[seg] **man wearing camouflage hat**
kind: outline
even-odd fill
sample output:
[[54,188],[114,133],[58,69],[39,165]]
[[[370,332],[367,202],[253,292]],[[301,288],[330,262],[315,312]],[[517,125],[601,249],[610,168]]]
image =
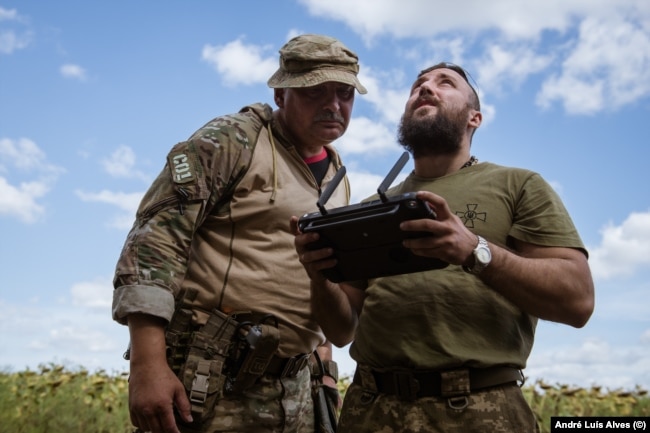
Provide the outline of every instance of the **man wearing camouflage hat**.
[[[320,191],[329,183],[342,162],[331,144],[347,130],[356,91],[367,93],[357,77],[359,68],[357,55],[335,39],[319,35],[304,35],[291,39],[280,51],[280,67],[267,83],[274,91],[275,111],[267,104],[252,104],[239,112],[213,119],[169,152],[165,167],[144,196],[118,262],[114,280],[113,319],[130,327],[130,353],[129,405],[132,423],[142,432],[314,432],[314,422],[311,383],[310,355],[318,348],[326,381],[335,388],[336,366],[331,359],[331,347],[311,314],[309,280],[298,259],[289,225],[290,216],[313,211]],[[331,208],[349,203],[347,179],[328,201]]]

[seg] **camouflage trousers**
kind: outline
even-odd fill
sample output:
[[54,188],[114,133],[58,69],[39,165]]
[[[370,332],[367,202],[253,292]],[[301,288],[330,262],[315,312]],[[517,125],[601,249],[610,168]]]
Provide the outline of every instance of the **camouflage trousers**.
[[412,401],[405,401],[396,396],[381,394],[370,394],[359,385],[354,383],[347,389],[338,426],[337,433],[519,433],[540,433],[534,414],[527,403],[519,386],[515,384],[508,384],[478,391],[474,391],[468,396],[467,405],[450,402],[447,398],[437,397],[425,397]]
[[311,385],[309,368],[303,368],[295,378],[277,378],[266,375],[261,377],[254,386],[237,395],[227,395],[217,402],[216,413],[213,419],[207,422],[199,429],[178,426],[182,433],[215,433],[219,432],[246,433],[314,433],[313,401],[311,395]]

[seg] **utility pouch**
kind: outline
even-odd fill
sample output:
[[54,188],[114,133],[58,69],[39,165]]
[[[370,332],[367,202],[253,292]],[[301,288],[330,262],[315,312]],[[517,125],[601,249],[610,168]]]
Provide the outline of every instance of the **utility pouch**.
[[[240,323],[240,332],[236,336],[237,340],[234,355],[231,359],[231,366],[226,384],[226,392],[240,393],[252,386],[265,372],[269,363],[278,349],[280,341],[279,331],[277,327],[277,319],[271,315],[267,315],[257,324],[253,325],[249,322]],[[274,326],[263,323],[269,319],[274,319]]]
[[187,355],[192,334],[192,310],[185,305],[180,305],[176,309],[172,318],[169,323],[165,333],[166,349],[166,355],[168,364],[174,373],[178,375]]
[[217,401],[222,397],[226,378],[226,362],[233,348],[233,339],[238,330],[238,323],[235,315],[227,315],[214,309],[205,325],[193,332],[186,359],[178,375],[185,388],[191,404],[191,411],[194,421],[193,425],[198,425],[212,418]]
[[225,378],[223,371],[224,361],[215,359],[211,360],[207,360],[202,357],[195,355],[189,355],[183,369],[181,380],[185,388],[191,404],[191,412],[195,423],[202,423],[212,418],[214,414],[214,409],[218,399],[222,397]]

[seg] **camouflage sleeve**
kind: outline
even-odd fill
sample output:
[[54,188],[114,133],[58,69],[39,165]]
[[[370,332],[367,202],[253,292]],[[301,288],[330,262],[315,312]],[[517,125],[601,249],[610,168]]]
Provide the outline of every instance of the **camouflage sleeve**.
[[246,113],[216,118],[192,135],[189,140],[178,144],[168,153],[166,165],[144,196],[139,206],[134,224],[128,235],[117,264],[114,278],[113,319],[125,325],[128,314],[145,313],[169,320],[173,314],[175,297],[179,290],[187,268],[190,248],[194,234],[211,211],[217,206],[227,206],[228,202],[221,201],[248,167],[257,136],[262,127],[262,120],[251,111]]

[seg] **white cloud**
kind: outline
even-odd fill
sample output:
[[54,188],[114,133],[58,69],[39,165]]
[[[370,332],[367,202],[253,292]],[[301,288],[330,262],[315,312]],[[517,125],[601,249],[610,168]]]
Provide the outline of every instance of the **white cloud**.
[[[377,189],[388,173],[374,174],[354,168],[346,172],[351,186],[351,196],[350,203],[355,204],[377,193]],[[397,176],[392,185],[395,185],[402,181],[407,175],[402,173]]]
[[586,338],[578,346],[558,345],[552,350],[534,350],[524,373],[533,380],[541,379],[549,385],[562,384],[573,385],[580,384],[581,386],[596,385],[611,389],[634,389],[636,385],[647,386],[650,382],[650,349],[649,345],[641,346],[620,346],[614,347],[609,343],[599,338]]
[[537,97],[537,104],[546,109],[555,101],[561,102],[567,112],[577,114],[590,114],[603,110],[614,110],[650,95],[650,30],[640,20],[636,22],[616,15],[606,18],[587,18],[580,25],[578,39],[573,49],[563,62],[561,74],[553,76],[547,79]]
[[418,69],[424,69],[441,61],[445,61],[461,65],[465,63],[464,60],[466,51],[471,41],[467,41],[465,37],[459,36],[448,37],[440,35],[435,38],[430,39],[426,41],[427,51],[423,53],[421,49],[417,48],[412,48],[407,51],[406,57],[418,63]]
[[377,188],[385,176],[364,172],[350,170],[347,174],[351,187],[351,194],[350,203],[354,204],[376,193]]
[[[644,322],[648,321],[648,311],[647,306],[650,305],[650,283],[648,283],[648,272],[643,273],[641,272],[632,279],[619,279],[613,278],[607,281],[601,280],[596,282],[596,307],[594,315],[599,318],[609,320],[620,320]],[[595,270],[594,265],[591,269]]]
[[[110,307],[98,308],[99,305],[70,304],[67,299],[55,304],[42,302],[33,303],[29,305],[10,303],[0,298],[0,307],[4,313],[0,317],[0,327],[3,337],[0,349],[0,368],[9,368],[13,370],[21,370],[25,368],[36,369],[39,365],[52,363],[75,367],[82,366],[87,369],[103,369],[107,371],[124,371],[129,365],[121,357],[128,342],[128,329],[112,320]],[[76,287],[94,287],[93,292],[104,300],[112,295],[112,287],[106,278],[88,283],[78,283]],[[106,293],[98,292],[103,285]]]
[[30,37],[25,34],[21,35],[17,34],[13,31],[8,31],[2,30],[0,33],[0,53],[5,54],[12,54],[14,51],[25,48],[30,42]]
[[[538,342],[533,350],[524,373],[527,378],[526,385],[533,385],[538,379],[549,385],[564,385],[585,387],[594,386],[601,386],[612,390],[617,389],[633,390],[637,385],[647,388],[650,384],[650,331],[646,332],[641,338],[642,345],[621,345],[614,347],[609,343],[599,338],[589,337],[583,339],[575,344],[554,344],[553,349],[547,349]],[[334,348],[334,356],[337,361],[341,375],[352,376],[357,364],[349,357],[349,345],[342,348]],[[545,323],[542,327],[558,325]],[[543,339],[545,331],[541,328],[540,332]]]
[[212,46],[208,44],[203,47],[202,54],[202,59],[212,65],[217,72],[222,75],[225,83],[230,86],[241,84],[247,85],[265,83],[278,67],[278,62],[277,55],[274,51],[273,56],[265,57],[265,53],[270,49],[267,47],[262,47],[254,45],[246,45],[241,38],[223,45]]
[[78,197],[84,201],[91,202],[100,202],[114,205],[123,210],[135,213],[139,203],[142,198],[143,194],[142,192],[130,193],[115,192],[107,190],[103,190],[98,193],[88,193],[78,190],[76,193]]
[[129,146],[121,145],[107,158],[102,161],[102,165],[105,171],[110,175],[117,178],[138,178],[148,182],[147,176],[135,168],[136,162],[136,156],[134,151]]
[[85,69],[78,65],[74,64],[66,64],[61,66],[60,71],[61,75],[66,78],[70,78],[77,79],[81,81],[85,81],[87,77],[86,78],[86,73]]
[[[145,192],[124,193],[107,190],[103,190],[99,192],[87,192],[79,189],[74,192],[82,201],[89,202],[96,202],[108,204],[117,207],[121,211],[108,222],[108,226],[121,230],[127,230],[131,228],[139,204]],[[121,145],[108,157],[101,161],[102,166],[107,173],[116,178],[137,178],[149,183],[148,177],[142,172],[136,168],[136,164],[137,160],[135,152],[129,146]]]
[[44,207],[36,201],[45,195],[49,190],[47,184],[40,182],[34,182],[22,183],[17,186],[12,185],[4,178],[0,176],[0,215],[4,215],[17,218],[24,223],[32,223],[39,219],[44,213]]
[[130,147],[122,145],[114,151],[109,158],[102,161],[102,164],[106,172],[115,177],[131,177],[131,174],[135,165],[136,157],[134,152]]
[[602,238],[600,246],[590,249],[590,264],[594,277],[606,279],[619,276],[629,276],[641,268],[650,266],[650,211],[642,213],[632,213],[622,224],[617,226],[610,224],[601,230]]
[[400,149],[395,137],[395,131],[388,129],[386,125],[377,123],[365,117],[361,117],[352,119],[346,132],[340,139],[336,141],[336,147],[342,155],[360,154],[365,155],[373,154],[375,155],[382,154]]
[[112,284],[110,278],[101,277],[94,280],[81,282],[74,284],[70,290],[73,305],[84,307],[95,308],[106,310],[110,310],[112,303]]
[[495,120],[497,116],[496,108],[494,105],[487,103],[482,99],[480,103],[481,104],[482,122],[479,128],[480,132],[480,128],[484,128]]
[[[0,30],[0,54],[11,54],[15,51],[26,47],[29,45],[31,38],[30,31],[21,29],[19,32],[13,29],[4,28]],[[22,20],[15,9],[5,9],[0,6],[0,22],[21,22]]]
[[2,138],[0,141],[0,161],[4,161],[9,164],[21,169],[31,169],[45,166],[46,157],[44,152],[31,140],[24,138],[17,140]]
[[[387,34],[399,37],[425,37],[456,30],[472,31],[478,28],[498,27],[501,31],[513,34],[528,36],[535,35],[539,25],[539,20],[532,25],[530,8],[536,6],[516,2],[492,1],[489,8],[473,8],[470,2],[451,2],[441,3],[416,0],[405,0],[398,2],[387,0],[362,0],[351,2],[344,0],[332,0],[325,2],[314,0],[301,0],[312,15],[336,19],[344,22],[369,41],[383,34]],[[545,25],[552,25],[557,28],[563,28],[568,24],[560,12],[553,15],[549,14]],[[480,10],[481,14],[472,14],[473,10]]]
[[79,190],[74,192],[82,201],[91,202],[97,202],[109,204],[115,206],[123,211],[117,215],[109,222],[109,226],[122,230],[126,230],[130,229],[133,223],[135,214],[139,204],[145,192],[126,193],[103,190],[97,193],[90,193]]
[[399,70],[383,71],[378,71],[366,66],[361,62],[359,77],[360,82],[367,88],[368,93],[364,95],[355,95],[355,105],[362,101],[371,104],[376,112],[378,112],[382,119],[390,123],[395,124],[399,123],[404,110],[405,105],[409,95],[411,83],[415,80],[415,76],[405,78],[403,73]]
[[603,97],[603,80],[598,79],[591,82],[584,82],[574,76],[566,75],[560,77],[554,76],[546,80],[537,98],[537,104],[543,108],[548,108],[554,100],[561,100],[565,109],[568,113],[591,114],[600,111],[604,104]]
[[643,344],[650,344],[650,329],[647,329],[642,335],[640,339],[640,342]]
[[[32,223],[38,220],[45,212],[45,207],[37,201],[47,194],[58,177],[64,170],[49,163],[45,154],[33,141],[23,138],[16,140],[1,138],[0,143],[0,171],[8,176],[0,177],[0,215],[3,215],[16,218],[25,223]],[[21,181],[12,180],[22,175],[32,176],[33,178]]]
[[[371,45],[381,37],[410,38],[414,47],[400,54],[407,59],[420,59],[423,65],[448,60],[478,71],[481,94],[496,92],[520,85],[532,74],[539,73],[560,63],[560,71],[545,81],[537,97],[538,106],[547,108],[558,100],[569,114],[589,114],[608,109],[617,109],[650,95],[650,30],[646,23],[650,21],[650,6],[646,0],[624,0],[613,2],[606,0],[553,0],[534,2],[523,2],[516,0],[494,0],[487,8],[478,0],[445,3],[408,0],[397,2],[390,0],[361,0],[350,3],[346,0],[301,0],[311,14],[344,22]],[[473,46],[483,49],[485,54],[475,59],[466,59],[465,54]],[[555,42],[545,45],[543,41],[557,37],[566,38],[562,45]],[[565,42],[575,29],[578,33],[577,40]],[[419,38],[427,41],[419,43],[412,38]],[[558,52],[544,52],[552,47]]]
[[50,330],[47,344],[62,349],[69,349],[73,351],[81,349],[88,351],[93,352],[102,352],[116,348],[113,342],[105,338],[105,332],[91,329],[86,329],[80,330],[76,324],[74,325],[64,326]]
[[613,13],[646,14],[650,13],[646,2],[637,0],[622,0],[615,2],[608,0],[551,0],[536,2],[522,2],[518,0],[492,0],[487,8],[482,0],[471,0],[460,2],[434,2],[419,0],[359,0],[352,2],[345,0],[332,0],[325,2],[318,0],[300,0],[312,15],[325,17],[341,21],[368,40],[386,34],[401,38],[410,37],[421,37],[426,38],[454,31],[478,32],[495,30],[510,39],[524,38],[529,39],[538,38],[543,31],[551,30],[561,33],[567,30],[579,15],[592,14],[600,16],[607,16]]
[[0,21],[14,20],[18,18],[17,10],[13,9],[9,10],[4,8],[0,7]]
[[552,62],[552,56],[548,55],[541,55],[533,51],[531,47],[524,45],[506,47],[506,46],[495,44],[487,48],[483,56],[477,63],[477,78],[481,91],[492,93],[501,92],[504,87],[510,91],[519,86],[532,74],[537,73],[546,68]]
[[295,29],[290,29],[288,33],[287,34],[286,41],[288,41],[300,35],[308,33],[308,32],[294,28]]

